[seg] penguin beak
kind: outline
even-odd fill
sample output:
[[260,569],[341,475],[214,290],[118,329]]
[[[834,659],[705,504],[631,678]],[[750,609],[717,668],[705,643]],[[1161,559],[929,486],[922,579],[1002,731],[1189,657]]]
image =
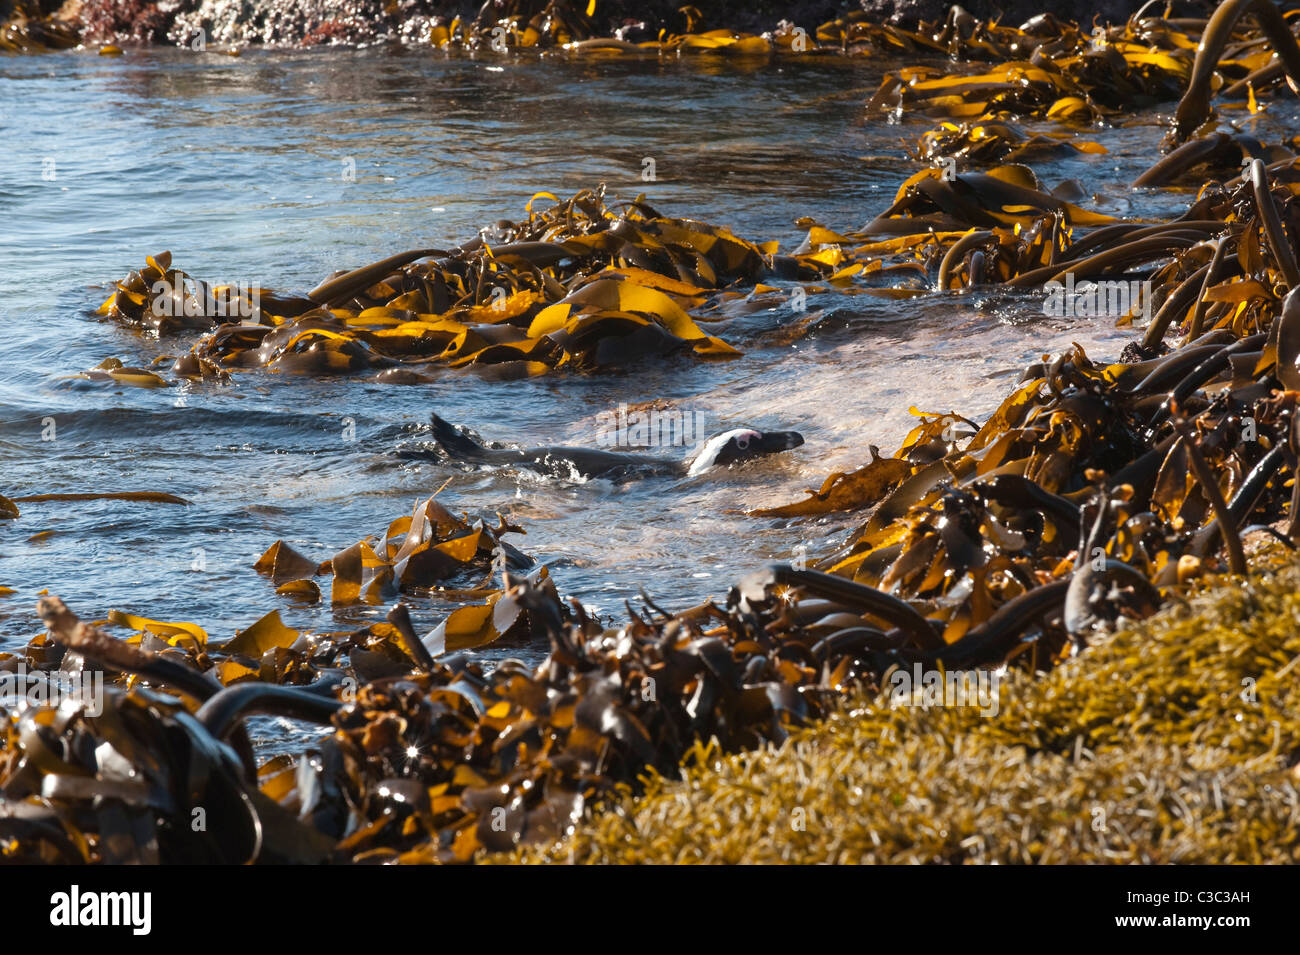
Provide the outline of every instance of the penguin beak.
[[805,442],[803,436],[797,432],[789,431],[782,432],[764,432],[759,443],[763,453],[772,453],[789,450],[799,447]]

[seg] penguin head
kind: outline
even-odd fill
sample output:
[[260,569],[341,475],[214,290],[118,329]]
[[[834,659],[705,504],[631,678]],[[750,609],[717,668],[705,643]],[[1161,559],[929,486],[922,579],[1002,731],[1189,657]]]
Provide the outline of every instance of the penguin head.
[[805,442],[801,434],[791,431],[772,431],[764,432],[747,428],[741,428],[719,433],[709,438],[692,461],[688,471],[689,476],[696,476],[711,468],[797,448]]

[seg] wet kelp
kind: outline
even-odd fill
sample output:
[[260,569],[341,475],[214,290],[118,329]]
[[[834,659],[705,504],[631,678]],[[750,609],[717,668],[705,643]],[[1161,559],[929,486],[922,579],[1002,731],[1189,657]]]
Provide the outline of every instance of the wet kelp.
[[995,714],[970,706],[897,705],[890,690],[850,694],[825,721],[755,752],[730,754],[703,744],[690,754],[679,780],[650,772],[643,795],[621,794],[566,840],[503,858],[530,862],[679,864],[829,863],[950,864],[1294,864],[1300,857],[1300,781],[1293,765],[1300,746],[1300,690],[1294,672],[1300,649],[1295,623],[1300,572],[1290,558],[1277,554],[1261,559],[1269,568],[1248,580],[1225,579],[1157,617],[1099,640],[1085,653],[1038,679],[1012,669],[1000,684],[1000,707]]
[[0,9],[0,51],[14,53],[28,53],[67,49],[77,46],[80,41],[79,25],[75,21],[57,16],[43,16],[40,4],[34,0],[27,2],[18,1],[12,4],[5,4]]
[[[1212,570],[1249,571],[1244,537],[1257,532],[1294,548],[1298,530],[1300,319],[1295,158],[1289,148],[1218,136],[1156,164],[1150,184],[1172,182],[1203,165],[1228,172],[1202,185],[1182,216],[1162,222],[1123,222],[1090,210],[1076,189],[1046,189],[1025,164],[968,148],[984,138],[1020,142],[989,109],[1050,115],[1065,88],[1054,74],[1027,76],[1014,103],[1003,63],[986,91],[926,89],[917,104],[960,119],[926,141],[986,169],[927,168],[905,181],[891,207],[856,231],[836,232],[815,221],[792,256],[632,204],[613,214],[594,191],[455,250],[415,250],[331,278],[310,293],[264,296],[248,322],[208,312],[226,293],[182,281],[163,255],[120,284],[104,313],[163,334],[191,326],[207,330],[192,356],[217,368],[268,365],[295,334],[380,354],[380,332],[414,322],[533,331],[562,352],[540,366],[597,367],[604,338],[584,349],[581,330],[631,316],[707,353],[714,343],[677,334],[666,299],[693,323],[773,288],[758,283],[771,274],[863,294],[957,294],[1000,285],[1077,314],[1147,319],[1141,335],[1116,362],[1095,362],[1078,346],[1029,366],[1004,404],[982,424],[952,412],[925,412],[898,452],[829,478],[805,499],[752,515],[786,520],[857,513],[849,540],[814,569],[780,564],[747,578],[718,602],[670,616],[648,600],[617,627],[563,602],[550,579],[508,552],[498,529],[453,517],[436,501],[321,564],[278,542],[257,565],[289,599],[309,595],[326,572],[339,602],[478,591],[484,601],[420,639],[403,604],[363,631],[309,640],[270,614],[229,643],[214,646],[197,627],[116,615],[110,623],[138,629],[135,644],[79,621],[54,597],[40,605],[48,631],[22,656],[46,681],[79,667],[111,671],[102,717],[75,703],[14,706],[0,764],[8,851],[14,858],[306,861],[467,861],[482,852],[549,843],[573,829],[587,807],[620,799],[652,774],[786,739],[810,720],[834,714],[845,691],[866,693],[865,714],[833,716],[809,775],[859,774],[863,792],[892,794],[885,816],[833,785],[834,800],[809,806],[815,821],[856,813],[864,822],[838,849],[898,860],[1265,860],[1294,855],[1294,786],[1283,774],[1297,747],[1290,703],[1294,569],[1268,579],[1238,576],[1219,619],[1132,626]],[[1080,52],[1069,83],[1126,81],[1171,100],[1193,79],[1191,37],[1202,25],[1137,17],[1124,28],[1168,40],[1170,64],[1121,49]],[[883,709],[874,693],[898,672],[1005,673],[1015,691],[998,717],[977,723],[967,707]],[[329,731],[303,758],[255,764],[244,718],[263,711],[295,716]],[[454,643],[508,636],[548,648],[538,668],[507,660],[488,672]],[[1042,61],[1070,60],[1070,50],[1042,52],[1059,23],[1003,34],[953,15],[949,40],[993,47],[1032,34]],[[185,832],[195,808],[217,813],[239,836],[221,844]],[[570,844],[591,859],[625,841],[624,822],[604,816],[595,839]],[[789,778],[771,774],[768,805],[747,797],[761,826],[788,809]],[[304,371],[352,369],[352,351],[316,341]],[[1079,834],[1096,818],[1085,798],[1119,809],[1121,840]],[[174,326],[152,320],[159,295],[198,303]],[[1129,788],[1154,778],[1169,796],[1147,806]],[[499,323],[481,316],[494,298],[524,309]],[[1240,710],[1242,680],[1256,681],[1259,710]],[[775,838],[754,841],[756,859],[789,850]],[[1230,823],[1224,807],[1245,801],[1252,824]],[[1087,90],[1086,110],[1128,108]],[[443,362],[448,343],[435,341],[418,360]],[[789,743],[779,754],[797,772],[804,751]],[[970,769],[956,776],[935,771],[943,757]],[[1212,838],[1194,841],[1198,818],[1214,826]],[[683,849],[661,840],[656,850],[679,859]],[[117,783],[148,778],[148,795]],[[1251,56],[1268,50],[1243,36]]]
[[[1212,77],[1221,67],[1229,44],[1233,43],[1235,53],[1250,50],[1255,55],[1238,63],[1251,71],[1243,79],[1253,93],[1255,85],[1278,81],[1284,72],[1293,86],[1300,81],[1300,51],[1289,23],[1276,5],[1268,0],[1225,0],[1217,8],[1202,32],[1193,69],[1186,91],[1179,104],[1172,133],[1173,142],[1183,142],[1203,123],[1211,117],[1210,101]],[[1263,37],[1252,37],[1246,49],[1233,42],[1233,35],[1245,16],[1253,17]]]
[[[483,601],[454,610],[422,643],[434,654],[477,648],[490,643],[539,643],[536,619],[495,580],[512,572],[523,573],[564,619],[566,615],[547,569],[504,539],[502,534],[525,532],[499,516],[495,529],[480,518],[472,522],[466,516],[457,517],[434,497],[417,503],[411,515],[395,519],[380,537],[366,537],[319,564],[277,540],[257,562],[254,569],[269,578],[278,594],[310,603],[321,599],[322,591],[314,578],[322,574],[331,575],[330,600],[335,607],[360,603],[376,605],[401,595],[456,601]],[[370,628],[378,635],[391,635],[388,624]],[[388,652],[388,659],[402,665],[406,655]],[[417,649],[411,653],[427,656]]]
[[[904,183],[893,206],[859,230],[839,233],[808,219],[808,238],[788,255],[776,243],[746,240],[719,226],[663,216],[639,198],[610,209],[600,188],[558,203],[518,224],[503,219],[490,229],[499,240],[482,236],[452,250],[414,249],[334,276],[306,293],[210,285],[172,267],[169,253],[148,257],[145,267],[124,277],[98,311],[103,317],[160,335],[207,329],[198,342],[172,365],[172,374],[193,380],[228,381],[231,371],[254,368],[309,374],[371,373],[386,381],[412,384],[445,369],[468,369],[495,379],[624,365],[681,350],[705,359],[737,357],[738,349],[702,329],[743,312],[736,300],[790,293],[765,281],[827,281],[841,293],[907,297],[925,292],[925,273],[985,238],[995,239],[980,255],[989,280],[1033,279],[1068,241],[1067,227],[1111,224],[1117,221],[1046,192],[1028,166],[1007,163],[984,173],[924,169]],[[166,383],[156,373],[111,359],[81,377],[147,387]],[[970,226],[1012,225],[998,236],[963,236]],[[1112,264],[1119,241],[1098,250],[1097,264]],[[1170,227],[1170,231],[1209,230],[1206,221]],[[1158,259],[1164,245],[1138,246]],[[940,268],[946,288],[950,269]]]
[[[777,517],[869,509],[848,545],[819,566],[912,602],[942,628],[946,647],[933,657],[962,667],[987,656],[1028,652],[1038,667],[1095,626],[1124,614],[1143,616],[1160,604],[1160,592],[1211,566],[1220,547],[1233,571],[1246,570],[1238,534],[1245,525],[1284,522],[1287,540],[1294,541],[1294,411],[1296,288],[1295,157],[1291,150],[1215,133],[1211,147],[1194,154],[1174,152],[1138,181],[1154,185],[1204,163],[1225,146],[1231,175],[1206,183],[1185,215],[1164,223],[1117,222],[1043,189],[1027,166],[1006,163],[983,172],[956,172],[953,164],[919,172],[901,187],[894,205],[857,232],[816,237],[848,261],[877,252],[911,252],[929,269],[937,260],[939,291],[996,286],[1041,289],[1045,311],[1066,315],[1149,319],[1142,336],[1117,363],[1096,364],[1079,347],[1026,369],[1020,386],[982,426],[951,413],[927,415],[894,457],[876,459],[854,473],[834,475],[805,501],[760,512]],[[978,118],[924,138],[921,151],[942,155],[944,144],[975,161],[972,132],[1001,112],[1050,114],[1070,70],[1087,72],[1086,62],[1056,58],[1059,75],[1007,66],[1004,78],[932,82],[921,73],[887,81],[867,108],[880,112],[886,99]],[[1015,628],[1057,611],[1062,613],[1057,639],[1021,644]],[[1116,42],[1111,31],[1098,31],[1098,45]],[[1109,59],[1116,71],[1124,61],[1122,49]],[[1175,75],[1164,60],[1146,64]],[[1150,29],[1137,18],[1124,29]],[[858,246],[872,236],[896,237]]]
[[[81,622],[55,597],[39,606],[53,640],[29,647],[26,658],[37,680],[51,681],[92,667],[130,675],[129,683],[104,686],[101,714],[90,715],[83,701],[17,707],[11,719],[0,772],[5,811],[0,817],[14,859],[74,861],[357,861],[467,861],[478,851],[553,840],[573,825],[588,802],[636,779],[648,764],[669,773],[694,739],[714,737],[735,748],[784,738],[790,725],[823,711],[835,681],[851,680],[863,641],[830,639],[840,622],[821,618],[803,622],[761,585],[733,594],[726,609],[710,605],[671,618],[650,608],[622,629],[603,628],[578,606],[562,608],[547,588],[527,577],[507,580],[506,597],[521,607],[551,651],[536,670],[505,660],[490,673],[461,653],[432,656],[413,632],[404,605],[392,610],[387,625],[410,656],[395,674],[359,680],[360,633],[353,636],[349,667],[330,669],[318,650],[309,662],[314,679],[295,686],[276,668],[223,685],[221,671],[201,673],[194,658],[206,635],[191,626],[127,619],[129,626],[142,626],[154,648],[115,639],[98,626]],[[334,730],[297,763],[279,758],[255,767],[242,721],[247,715],[271,712],[317,722]],[[195,809],[204,809],[233,831],[220,843],[183,836]],[[237,636],[243,651],[262,647],[262,633]],[[145,787],[131,766],[146,760]],[[201,768],[198,783],[186,773],[187,763]],[[153,815],[157,830],[140,821]]]
[[[218,378],[229,369],[264,367],[272,370],[322,374],[378,369],[408,382],[439,366],[480,369],[499,377],[540,374],[554,367],[591,368],[631,363],[645,356],[684,350],[706,359],[738,356],[737,349],[701,329],[699,309],[716,291],[738,283],[752,284],[772,269],[775,244],[756,245],[719,226],[660,215],[641,198],[612,209],[605,204],[603,187],[560,202],[548,193],[533,198],[523,222],[500,221],[487,233],[452,250],[416,249],[332,277],[307,293],[279,293],[263,288],[212,287],[172,267],[169,253],[147,258],[146,266],[123,279],[99,312],[110,319],[163,334],[185,329],[209,329],[202,339],[173,365],[172,373],[185,378]],[[545,212],[532,209],[544,197],[555,201]],[[785,268],[800,269],[800,262],[784,257]]]
[[279,592],[294,593],[316,589],[313,578],[323,573],[332,575],[331,600],[336,605],[358,602],[377,603],[401,593],[428,595],[433,587],[447,593],[446,583],[462,582],[468,586],[451,591],[459,593],[483,594],[500,567],[522,571],[534,566],[534,560],[503,539],[505,532],[524,533],[523,529],[509,524],[498,515],[498,527],[489,527],[481,518],[471,522],[466,514],[458,518],[433,497],[417,503],[412,514],[395,519],[380,536],[367,536],[321,564],[306,557],[282,541],[276,541],[255,565],[255,569],[269,578]]
[[[575,603],[564,607],[543,572],[507,576],[485,615],[503,639],[519,621],[531,644],[549,646],[549,655],[535,670],[507,660],[490,672],[457,650],[474,628],[456,626],[458,609],[424,639],[416,636],[405,604],[394,607],[387,620],[348,634],[305,635],[285,626],[276,610],[226,643],[215,643],[197,624],[160,622],[114,611],[103,626],[81,622],[55,597],[39,605],[49,633],[1,663],[8,674],[26,673],[46,688],[34,695],[30,687],[14,702],[0,772],[11,858],[33,861],[465,861],[481,850],[552,840],[571,827],[587,803],[635,780],[647,764],[668,773],[695,739],[712,737],[741,749],[785,737],[789,727],[819,713],[844,686],[870,672],[864,656],[915,641],[936,646],[934,632],[906,605],[811,571],[788,571],[790,580],[816,585],[849,602],[866,594],[872,608],[898,624],[886,634],[847,626],[826,600],[790,606],[766,580],[755,579],[731,594],[724,608],[709,604],[671,617],[648,604],[620,629],[603,626]],[[295,765],[284,757],[257,768],[243,720],[256,713],[275,713],[318,723],[334,731]],[[398,555],[439,554],[440,538],[458,541],[480,534],[430,499],[394,525],[383,543],[407,533]],[[323,568],[278,541],[257,565],[274,580],[307,580]],[[57,698],[53,684],[106,670],[99,699]],[[184,828],[198,809],[233,831],[227,840],[187,839]],[[461,563],[472,564],[478,545],[453,547]],[[125,641],[108,634],[109,626],[137,632]],[[186,775],[189,764],[202,770],[199,783]],[[345,571],[338,555],[331,561],[336,578]]]

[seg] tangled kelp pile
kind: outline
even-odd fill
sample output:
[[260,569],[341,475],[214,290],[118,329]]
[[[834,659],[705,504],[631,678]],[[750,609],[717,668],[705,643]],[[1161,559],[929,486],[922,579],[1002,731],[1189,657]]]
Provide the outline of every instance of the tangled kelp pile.
[[[1295,402],[1300,311],[1295,258],[1300,216],[1295,194],[1296,156],[1282,146],[1268,150],[1241,137],[1229,177],[1205,183],[1186,214],[1165,223],[1116,222],[1043,191],[1027,166],[1003,165],[983,173],[925,169],[904,183],[893,205],[856,234],[820,236],[818,248],[839,249],[844,263],[881,251],[908,252],[938,266],[939,291],[991,285],[1041,289],[1068,314],[1083,317],[1148,310],[1149,324],[1118,363],[1096,365],[1079,347],[1026,369],[1020,386],[980,427],[956,414],[927,415],[897,454],[831,478],[805,501],[758,513],[780,516],[872,509],[847,546],[821,566],[910,601],[943,629],[944,646],[933,655],[951,667],[1030,650],[1035,666],[1047,666],[1069,638],[1081,643],[1095,626],[1153,612],[1165,590],[1201,572],[1222,548],[1233,571],[1246,571],[1239,535],[1243,526],[1285,521],[1288,544],[1297,538]],[[1207,164],[1230,137],[1215,134],[1214,149],[1177,149],[1142,178],[1153,185]],[[1206,27],[1199,59],[1220,54],[1246,3],[1226,2]],[[1188,116],[1208,117],[1208,102],[1189,107],[1210,75],[1198,61],[1175,122],[1175,140],[1189,129]],[[1062,614],[1055,638],[1022,645],[1018,630],[1043,614]],[[990,121],[989,109],[1039,110],[1049,98],[1010,103],[982,91],[974,124]],[[1136,17],[1126,28],[1158,33]],[[857,241],[883,235],[894,239],[853,247]]]
[[[416,381],[435,366],[472,367],[496,377],[527,376],[566,366],[578,369],[628,364],[643,357],[684,350],[706,358],[728,358],[740,352],[701,329],[687,309],[698,309],[718,290],[735,283],[753,283],[776,266],[794,272],[815,269],[796,256],[774,257],[775,244],[756,245],[719,226],[661,215],[639,198],[614,211],[605,205],[603,187],[560,202],[548,193],[533,197],[524,222],[499,221],[492,231],[451,250],[414,249],[335,276],[305,294],[282,294],[260,288],[211,287],[172,267],[169,253],[148,257],[146,267],[124,278],[99,313],[118,322],[163,334],[183,328],[211,329],[173,367],[173,373],[186,378],[217,378],[225,369],[258,367],[315,374],[380,369],[389,380]],[[546,212],[533,212],[532,205],[542,196],[556,201]]]
[[[952,643],[1006,605],[1058,587],[1050,606],[1067,606],[1066,626],[1075,637],[1092,621],[1087,595],[1132,587],[1136,604],[1153,610],[1153,588],[1178,584],[1224,546],[1233,569],[1243,572],[1238,535],[1242,526],[1291,518],[1287,534],[1294,534],[1295,417],[1300,299],[1294,292],[1292,239],[1300,222],[1292,191],[1272,188],[1266,168],[1257,159],[1237,182],[1207,187],[1185,218],[1162,225],[1105,227],[1076,242],[1044,242],[1044,234],[1062,237],[1061,218],[1019,232],[999,226],[966,235],[951,247],[939,269],[941,286],[981,283],[973,276],[999,276],[1011,285],[1056,281],[1059,296],[1090,303],[1084,283],[1143,265],[1151,266],[1148,292],[1160,305],[1126,361],[1096,364],[1078,347],[1026,370],[1021,385],[981,427],[953,414],[928,415],[895,455],[833,477],[805,502],[758,513],[785,516],[874,508],[844,551],[826,562],[826,569],[922,602],[926,614],[945,621],[945,641]],[[1169,350],[1164,340],[1171,328],[1182,347]]]
[[[1225,133],[1190,139],[1209,111],[1198,90],[1214,78],[1175,42],[1188,79],[1173,140],[1188,140],[1142,177],[1151,186],[1211,175],[1183,216],[1164,222],[1122,222],[1084,208],[1081,196],[1047,188],[1008,152],[973,148],[987,139],[1020,144],[1000,113],[1051,111],[1047,93],[1017,105],[995,92],[920,146],[931,158],[1003,163],[983,171],[926,169],[904,183],[893,205],[858,231],[836,232],[816,222],[794,255],[654,212],[639,199],[615,214],[591,191],[458,250],[418,250],[337,276],[305,295],[249,292],[250,322],[223,322],[235,292],[188,283],[162,255],[120,285],[104,313],[163,334],[195,324],[208,330],[190,369],[275,365],[287,341],[320,351],[298,367],[314,373],[370,367],[392,337],[417,350],[415,330],[379,336],[412,321],[439,335],[413,361],[436,362],[462,333],[475,364],[539,363],[516,372],[600,366],[656,352],[619,339],[667,334],[703,355],[719,351],[712,338],[680,335],[774,273],[863,294],[947,294],[996,285],[1035,289],[1084,315],[1142,311],[1130,296],[1098,304],[1096,283],[1146,283],[1151,319],[1119,362],[1097,364],[1078,347],[1028,367],[1016,391],[981,425],[953,413],[926,414],[896,454],[831,477],[805,500],[753,513],[785,520],[862,511],[859,529],[816,571],[780,565],[742,582],[725,601],[670,616],[648,603],[617,628],[564,604],[543,574],[511,578],[453,625],[420,640],[400,604],[381,625],[315,644],[270,615],[221,648],[184,625],[115,618],[148,634],[134,646],[78,621],[53,597],[40,606],[51,636],[23,657],[44,676],[98,667],[129,675],[106,688],[104,715],[74,704],[16,706],[0,765],[7,850],[13,858],[82,860],[459,861],[518,845],[546,845],[573,828],[586,807],[619,797],[646,772],[676,773],[684,756],[779,743],[799,724],[832,713],[844,691],[876,688],[899,671],[1003,671],[1021,696],[976,740],[969,711],[870,717],[871,741],[851,728],[836,763],[882,791],[894,783],[849,758],[892,727],[907,763],[938,758],[936,735],[948,732],[952,755],[1066,787],[1092,785],[1109,807],[1155,819],[1139,840],[1084,842],[1087,858],[1256,859],[1294,852],[1294,788],[1259,789],[1249,770],[1281,771],[1297,746],[1284,695],[1294,639],[1278,620],[1247,636],[1241,623],[1259,604],[1241,603],[1228,634],[1133,629],[1067,661],[1126,618],[1143,618],[1208,569],[1248,570],[1242,538],[1251,527],[1293,546],[1296,536],[1300,311],[1294,154]],[[437,589],[509,558],[500,534],[447,519],[428,501],[410,519],[320,565],[278,543],[258,564],[276,585],[311,597],[317,575],[330,572],[339,602],[386,599],[395,588]],[[1010,810],[994,778],[970,773],[984,801],[959,819],[956,849],[926,807],[955,799],[926,772],[893,805],[907,807],[912,856],[880,840],[884,821],[862,830],[884,858],[1054,860],[1077,825],[1046,829],[1044,796],[1028,797],[1020,820],[1046,836],[993,846],[969,841]],[[291,715],[333,730],[296,764],[285,756],[256,767],[243,719],[261,711]],[[1219,826],[1223,838],[1189,847],[1186,822],[1217,799],[1267,803],[1258,827]],[[1151,745],[1136,754],[1165,775],[1174,809],[1137,803],[1124,790],[1136,776],[1114,742],[1150,730]],[[453,648],[513,633],[550,648],[537,669],[508,660],[490,672]],[[1116,50],[1125,65],[1081,63],[1105,82],[1150,82],[1149,95],[1173,98],[1163,60],[1146,71]],[[1243,679],[1277,683],[1260,719],[1228,711]],[[1230,37],[1246,5],[1231,0],[1202,32]],[[196,809],[239,837],[190,836]],[[183,300],[182,321],[153,323],[157,296]],[[501,323],[483,317],[493,298],[522,309]],[[1093,662],[1106,673],[1091,695],[1075,687]],[[1095,773],[1062,756],[1096,752]],[[955,14],[954,37],[978,36]],[[1191,37],[1195,25],[1169,22],[1166,30]],[[1224,46],[1200,38],[1216,63]]]
[[269,577],[280,593],[309,594],[318,599],[321,593],[313,578],[325,572],[332,576],[331,601],[338,606],[357,602],[378,603],[399,593],[426,595],[436,586],[441,594],[450,593],[444,583],[472,575],[487,575],[478,583],[454,593],[484,594],[498,566],[516,570],[532,568],[535,561],[502,538],[506,532],[524,533],[523,529],[509,524],[498,515],[498,527],[490,528],[481,518],[471,523],[466,516],[456,517],[434,497],[417,503],[412,514],[394,520],[379,539],[371,535],[343,550],[324,563],[316,563],[279,540],[255,563],[255,569]]
[[796,731],[784,743],[734,755],[703,745],[692,753],[679,781],[650,772],[643,796],[622,795],[565,841],[506,857],[531,862],[622,863],[1160,864],[1293,863],[1300,859],[1300,727],[1299,638],[1295,626],[1300,566],[1274,553],[1267,572],[1217,581],[1184,605],[1098,641],[1089,651],[1039,679],[1012,670],[1000,684],[1000,710],[991,715],[976,707],[891,704],[891,691],[850,695],[823,723]]
[[[362,540],[321,566],[278,540],[256,564],[287,595],[322,572],[333,573],[336,601],[366,600],[397,586],[415,594],[494,566],[503,569],[503,589],[436,590],[448,600],[487,595],[486,604],[457,609],[423,639],[416,635],[405,603],[380,622],[349,633],[309,635],[285,626],[277,609],[222,644],[193,623],[156,621],[114,611],[102,625],[82,623],[55,597],[39,604],[49,633],[1,660],[11,721],[0,759],[0,825],[9,858],[30,861],[466,861],[478,851],[554,839],[573,824],[586,802],[634,779],[647,763],[668,772],[695,737],[716,737],[741,748],[783,738],[789,726],[823,710],[824,702],[857,674],[860,642],[826,639],[842,629],[834,617],[798,622],[760,581],[733,595],[726,610],[709,604],[671,618],[652,606],[622,629],[603,627],[576,602],[564,607],[543,567],[517,578],[504,569],[529,562],[487,527],[455,517],[432,497],[392,524],[379,541]],[[262,712],[319,723],[335,731],[299,762],[280,756],[258,768],[244,720]],[[534,670],[507,659],[490,672],[458,650],[513,640],[550,646],[548,658]],[[806,570],[793,578],[838,592],[845,583]],[[919,625],[905,604],[886,605],[905,628]],[[64,690],[67,683],[98,685],[98,697]],[[108,628],[126,628],[136,636],[118,640]],[[198,817],[205,822],[191,839],[186,828]]]
[[[208,670],[206,635],[196,627],[114,615],[114,623],[143,628],[148,642],[128,643],[76,618],[56,597],[43,599],[39,608],[53,640],[33,643],[24,659],[47,701],[58,694],[52,685],[97,668],[125,677],[103,688],[101,713],[73,695],[57,706],[18,704],[3,747],[1,828],[10,858],[31,861],[466,861],[480,850],[551,841],[572,826],[588,801],[636,779],[647,764],[670,772],[694,738],[712,738],[742,748],[785,737],[788,726],[823,711],[836,689],[853,678],[862,647],[832,618],[799,622],[784,602],[759,585],[751,594],[734,593],[726,610],[710,605],[671,618],[656,611],[619,630],[600,627],[577,603],[567,612],[536,577],[509,580],[505,597],[527,614],[535,636],[548,641],[551,653],[534,671],[507,660],[488,673],[461,653],[435,657],[414,633],[404,604],[393,609],[387,623],[320,645],[304,644],[273,615],[214,652],[229,658]],[[254,713],[277,713],[329,725],[335,731],[297,763],[282,756],[256,767],[243,720]],[[376,646],[391,634],[406,663],[387,676],[375,675]],[[223,839],[186,835],[198,812]],[[794,578],[837,591],[845,584],[805,570]],[[262,650],[260,672],[229,667]],[[905,627],[917,625],[904,604],[889,607]]]

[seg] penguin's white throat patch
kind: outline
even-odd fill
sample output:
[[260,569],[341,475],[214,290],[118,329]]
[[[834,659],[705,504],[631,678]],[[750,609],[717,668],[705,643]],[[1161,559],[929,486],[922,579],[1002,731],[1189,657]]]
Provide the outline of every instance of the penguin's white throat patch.
[[693,461],[688,471],[688,476],[696,476],[713,467],[722,451],[734,440],[739,448],[744,449],[750,441],[761,438],[760,432],[750,429],[735,429],[714,436],[708,440]]

